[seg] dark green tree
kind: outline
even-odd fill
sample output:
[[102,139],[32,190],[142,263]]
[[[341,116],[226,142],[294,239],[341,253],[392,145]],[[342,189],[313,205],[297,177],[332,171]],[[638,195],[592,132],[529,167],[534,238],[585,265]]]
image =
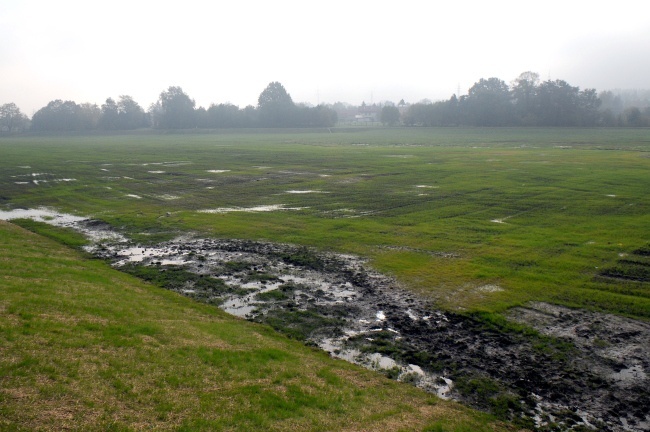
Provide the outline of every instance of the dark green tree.
[[515,112],[518,122],[523,125],[531,126],[536,124],[537,118],[535,113],[537,100],[537,89],[539,82],[539,74],[528,71],[522,73],[512,84],[512,89],[511,89]]
[[207,109],[208,119],[208,124],[214,128],[234,128],[246,126],[245,115],[237,106],[228,103],[226,104],[221,104],[217,105],[213,104]]
[[430,103],[419,102],[409,106],[404,116],[403,120],[406,125],[413,126],[432,126],[435,122],[435,111],[434,104]]
[[598,97],[595,89],[587,89],[580,91],[578,100],[579,110],[578,126],[596,126],[600,119],[600,114],[599,109],[601,102]]
[[400,120],[400,112],[398,108],[394,106],[390,105],[386,105],[382,107],[380,114],[380,122],[385,125],[392,126],[399,124]]
[[538,118],[538,124],[544,126],[575,126],[579,124],[580,112],[580,92],[578,87],[574,87],[562,80],[549,81],[542,82],[538,87],[538,101],[536,105],[536,114]]
[[195,127],[195,101],[183,92],[182,88],[177,86],[171,86],[160,94],[158,102],[153,107],[152,114],[154,117],[154,126],[163,129],[182,129]]
[[117,104],[117,108],[119,119],[119,128],[122,129],[130,130],[148,126],[148,118],[142,107],[130,96],[126,95],[121,95]]
[[333,109],[322,104],[310,109],[313,112],[316,119],[316,125],[322,127],[331,127],[335,126],[338,121],[338,113]]
[[98,128],[106,130],[114,130],[119,128],[119,120],[118,107],[116,102],[111,98],[107,98],[105,102],[101,107],[101,115],[99,121]]
[[247,105],[242,111],[242,127],[255,127],[259,125],[259,114],[258,109],[251,105]]
[[291,124],[298,127],[331,127],[335,125],[338,120],[338,115],[334,110],[324,105],[319,105],[315,107],[301,106],[294,107],[294,112]]
[[491,78],[487,79],[481,79],[470,88],[465,102],[465,106],[469,123],[478,126],[503,126],[512,124],[513,111],[513,107],[510,96],[510,91],[508,85],[503,81],[497,78]]
[[297,113],[296,107],[291,97],[281,83],[277,82],[271,82],[260,94],[258,100],[259,120],[262,126],[269,127],[281,127],[296,126],[295,118]]
[[32,119],[32,129],[38,131],[71,131],[76,130],[78,125],[77,116],[80,107],[73,101],[65,101],[58,99],[49,102],[46,106],[38,110],[34,115]]
[[455,94],[447,101],[440,101],[433,103],[426,103],[420,102],[409,106],[403,117],[403,122],[408,125],[427,126],[453,126],[458,125],[461,121],[459,116],[460,114],[459,108],[461,104]]
[[194,119],[195,127],[200,128],[210,128],[208,112],[205,108],[201,106],[201,107],[197,108],[194,113]]

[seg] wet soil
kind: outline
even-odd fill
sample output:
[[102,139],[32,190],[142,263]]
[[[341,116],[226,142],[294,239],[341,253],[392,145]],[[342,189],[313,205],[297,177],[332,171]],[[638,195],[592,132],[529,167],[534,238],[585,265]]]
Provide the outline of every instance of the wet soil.
[[[150,247],[104,247],[94,251],[127,271],[134,263],[170,276],[158,283],[198,300],[218,305],[229,313],[270,325],[290,336],[323,348],[335,356],[376,369],[393,378],[410,382],[442,397],[453,398],[529,427],[545,430],[650,430],[650,381],[646,373],[650,368],[650,324],[625,318],[539,303],[510,311],[507,322],[494,322],[481,315],[470,316],[439,311],[434,305],[400,288],[394,280],[373,271],[358,257],[321,253],[303,247],[250,241],[183,238]],[[173,276],[177,268],[213,283],[197,283],[196,278]],[[522,322],[526,327],[510,326]]]
[[87,250],[110,261],[118,268],[202,302],[216,305],[234,315],[270,325],[289,336],[322,348],[337,357],[378,370],[390,377],[413,384],[442,397],[455,399],[532,429],[561,430],[650,431],[650,324],[622,317],[537,303],[509,311],[507,319],[486,315],[462,315],[438,310],[434,304],[400,288],[395,281],[374,271],[360,257],[325,253],[298,246],[249,241],[184,237],[150,246],[134,245],[95,220],[48,218],[85,233],[96,242]]

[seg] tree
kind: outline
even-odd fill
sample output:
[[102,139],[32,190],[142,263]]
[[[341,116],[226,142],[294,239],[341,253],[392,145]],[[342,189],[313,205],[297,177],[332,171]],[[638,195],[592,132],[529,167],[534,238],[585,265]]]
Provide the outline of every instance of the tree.
[[261,108],[272,106],[293,106],[294,102],[282,84],[278,82],[271,82],[260,94],[258,98],[258,107]]
[[613,115],[617,115],[622,113],[625,108],[624,103],[620,95],[615,94],[611,91],[603,91],[597,96],[601,102],[601,106],[603,110],[609,110]]
[[511,101],[509,87],[505,82],[497,78],[491,78],[487,79],[481,79],[469,89],[467,98],[465,102],[470,123],[479,126],[502,126],[512,124],[513,107]]
[[0,106],[0,133],[4,133],[11,134],[16,132],[20,132],[26,129],[29,122],[29,120],[20,110],[15,103],[7,103]]
[[315,107],[301,106],[297,106],[294,110],[292,121],[292,126],[305,127],[331,127],[335,125],[338,119],[336,111],[322,104]]
[[243,127],[254,127],[258,125],[259,121],[259,112],[255,107],[251,105],[247,105],[242,111],[242,117]]
[[101,115],[101,111],[99,107],[95,104],[87,103],[84,103],[77,105],[76,113],[76,122],[74,130],[92,130],[97,128]]
[[260,94],[258,100],[259,119],[262,126],[273,127],[286,127],[295,125],[296,107],[291,97],[281,83],[277,82],[271,82]]
[[598,124],[600,117],[599,109],[601,102],[598,97],[595,89],[585,89],[579,93],[579,98],[578,102],[579,108],[579,126],[595,126]]
[[512,96],[517,118],[521,124],[531,126],[536,123],[535,109],[535,105],[537,101],[537,87],[539,83],[539,74],[528,71],[520,74],[518,78],[512,83]]
[[140,105],[134,101],[132,97],[127,95],[121,95],[118,103],[117,104],[117,108],[119,120],[119,128],[130,130],[148,126],[148,121],[146,114]]
[[49,102],[48,105],[38,110],[34,115],[32,119],[32,129],[39,131],[69,131],[76,130],[78,125],[77,115],[80,107],[73,101],[63,101],[58,99]]
[[184,93],[181,87],[170,86],[168,90],[164,91],[160,94],[158,102],[153,107],[152,113],[154,116],[154,125],[159,128],[166,129],[179,129],[195,127],[194,111],[195,103],[188,95]]
[[578,87],[574,87],[562,80],[549,81],[542,82],[538,87],[538,102],[536,105],[537,116],[539,120],[539,125],[546,126],[574,126],[578,124],[580,112],[580,92]]
[[207,111],[204,107],[200,106],[200,107],[196,109],[194,114],[195,122],[195,126],[198,128],[210,128],[208,112]]
[[434,111],[433,104],[431,103],[418,102],[409,106],[404,116],[404,123],[411,126],[432,126],[434,115]]
[[244,118],[245,117],[245,113],[241,111],[237,106],[228,103],[226,104],[221,104],[217,105],[213,104],[207,109],[208,121],[209,127],[218,128],[230,128],[241,127],[246,125]]
[[631,107],[624,110],[622,116],[623,123],[625,126],[638,127],[645,127],[650,125],[650,116],[648,116],[650,110],[646,109],[644,114],[638,107]]
[[393,126],[399,123],[400,119],[400,112],[398,108],[394,106],[388,105],[384,105],[380,113],[380,122],[385,125]]
[[444,126],[456,126],[461,123],[460,102],[456,94],[453,94],[449,100],[445,104],[443,123]]
[[115,101],[111,98],[107,98],[105,102],[101,107],[101,114],[98,125],[100,129],[109,130],[114,130],[119,128],[118,107]]
[[408,125],[429,126],[454,126],[461,123],[460,114],[460,108],[461,104],[455,94],[447,101],[440,101],[433,103],[426,103],[420,102],[409,106],[403,117],[404,123]]
[[322,127],[333,127],[337,123],[338,119],[338,113],[333,109],[322,104],[314,108],[309,109],[313,112],[316,119],[316,125]]

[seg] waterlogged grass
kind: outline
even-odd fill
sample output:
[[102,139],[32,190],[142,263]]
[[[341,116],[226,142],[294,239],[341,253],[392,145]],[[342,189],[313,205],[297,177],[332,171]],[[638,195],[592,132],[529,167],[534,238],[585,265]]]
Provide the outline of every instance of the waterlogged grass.
[[[60,209],[101,218],[144,242],[173,237],[178,231],[192,230],[217,237],[263,239],[293,243],[368,256],[378,269],[396,276],[405,286],[434,299],[443,307],[455,310],[498,312],[533,299],[580,307],[587,307],[646,319],[650,318],[650,287],[642,267],[619,263],[623,256],[650,244],[650,136],[647,129],[386,129],[326,131],[203,134],[46,137],[0,139],[0,205],[7,207],[49,205]],[[626,278],[602,277],[605,267],[613,274],[623,274]]]
[[277,334],[270,328],[230,317],[218,309],[195,302],[110,268],[103,261],[87,259],[80,253],[11,224],[0,222],[0,276],[2,280],[0,307],[0,429],[5,430],[252,430],[382,430],[391,431],[452,430],[514,430],[484,415],[435,398],[416,389],[330,357]]

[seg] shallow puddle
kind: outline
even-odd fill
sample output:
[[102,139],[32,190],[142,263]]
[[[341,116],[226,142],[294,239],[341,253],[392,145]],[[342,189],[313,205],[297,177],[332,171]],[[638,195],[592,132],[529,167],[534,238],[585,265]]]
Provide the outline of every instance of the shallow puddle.
[[90,240],[97,243],[102,241],[125,242],[127,241],[126,237],[110,229],[105,229],[105,227],[99,227],[93,226],[91,220],[85,217],[78,216],[57,212],[56,210],[44,207],[33,209],[17,209],[6,211],[0,210],[0,220],[25,219],[30,219],[56,226],[70,228],[79,232],[86,236]]
[[52,209],[41,207],[42,208],[30,209],[18,209],[7,211],[0,210],[0,220],[6,220],[19,219],[24,218],[47,223],[58,226],[68,226],[80,221],[87,220],[87,218],[66,214],[59,213]]
[[220,214],[234,212],[263,212],[286,211],[291,211],[307,209],[309,207],[287,207],[283,204],[275,204],[273,205],[264,205],[249,207],[225,207],[221,208],[211,209],[198,210],[197,212],[201,213],[205,213]]

